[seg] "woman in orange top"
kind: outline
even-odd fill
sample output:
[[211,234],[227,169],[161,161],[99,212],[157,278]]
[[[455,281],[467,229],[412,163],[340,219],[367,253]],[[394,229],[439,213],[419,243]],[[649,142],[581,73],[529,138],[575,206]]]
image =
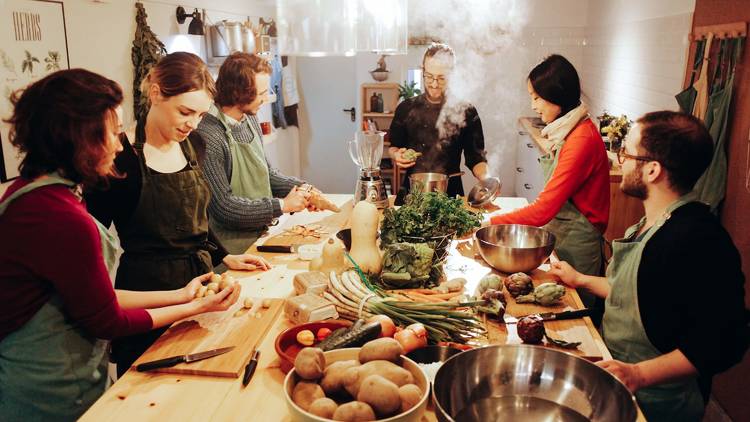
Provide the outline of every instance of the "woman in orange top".
[[546,185],[536,200],[528,206],[513,212],[492,216],[491,224],[519,224],[542,226],[556,236],[555,250],[560,259],[568,262],[579,272],[591,275],[600,275],[603,268],[603,234],[607,228],[609,212],[609,165],[604,144],[597,128],[591,120],[586,107],[580,100],[580,83],[578,75],[572,64],[561,55],[551,55],[529,73],[527,88],[531,99],[532,108],[547,125],[541,135],[553,143],[549,153],[540,159],[546,179]]

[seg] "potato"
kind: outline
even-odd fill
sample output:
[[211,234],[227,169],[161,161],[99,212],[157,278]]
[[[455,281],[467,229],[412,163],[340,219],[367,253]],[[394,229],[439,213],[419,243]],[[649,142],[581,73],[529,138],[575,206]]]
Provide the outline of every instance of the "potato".
[[208,290],[205,292],[205,296],[208,296],[216,294],[217,293],[213,290]]
[[317,380],[323,376],[326,365],[325,357],[323,352],[320,348],[308,347],[304,347],[297,355],[294,364],[295,370],[300,377],[307,380]]
[[210,278],[210,283],[216,283],[218,286],[218,284],[221,280],[221,276],[219,274],[213,273]]
[[264,309],[267,309],[271,307],[272,301],[271,299],[263,299],[261,303],[261,307]]
[[350,422],[355,421],[375,421],[375,414],[372,408],[368,404],[357,401],[353,401],[342,405],[337,408],[333,416],[333,420],[338,421],[346,421]]
[[309,407],[308,412],[320,417],[327,419],[331,419],[338,407],[338,404],[333,400],[327,397],[323,397],[315,400]]
[[207,285],[207,289],[214,292],[214,293],[218,293],[220,291],[219,288],[219,284],[217,283],[212,282]]
[[244,299],[243,306],[244,308],[249,309],[253,307],[253,299],[249,297],[248,297]]
[[295,386],[292,393],[292,401],[305,411],[307,411],[313,402],[320,398],[324,398],[325,394],[320,386],[315,381],[300,381]]
[[387,417],[393,415],[401,409],[401,399],[399,393],[399,387],[395,384],[379,375],[370,375],[362,381],[356,400],[369,404],[375,410],[376,414],[382,417]]
[[361,382],[370,375],[379,375],[392,382],[399,387],[406,384],[414,383],[413,375],[407,370],[389,361],[378,360],[365,363],[357,367],[346,369],[342,377],[343,386],[352,397],[357,397]]
[[407,384],[399,387],[399,394],[401,401],[401,413],[405,412],[411,409],[418,404],[422,397],[423,392],[421,390],[417,385],[413,384]]
[[353,367],[359,366],[359,362],[355,360],[347,360],[345,361],[340,361],[334,362],[327,366],[324,372],[324,375],[320,382],[320,384],[327,396],[338,394],[343,391],[343,375],[346,369]]
[[400,363],[401,358],[400,357],[404,352],[403,348],[399,342],[392,338],[384,337],[369,342],[362,346],[358,356],[361,363],[365,363],[377,360],[384,360],[396,363]]
[[198,288],[198,289],[195,296],[197,298],[201,298],[205,296],[207,291],[207,287],[206,286],[202,286]]

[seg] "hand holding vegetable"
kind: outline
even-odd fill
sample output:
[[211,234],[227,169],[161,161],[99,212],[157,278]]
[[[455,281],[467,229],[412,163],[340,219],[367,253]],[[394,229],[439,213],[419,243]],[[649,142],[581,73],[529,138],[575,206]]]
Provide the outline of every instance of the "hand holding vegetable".
[[199,312],[206,312],[223,311],[231,307],[237,301],[240,296],[241,288],[241,284],[237,283],[226,288],[215,294],[205,296],[196,300]]
[[581,287],[580,276],[581,274],[572,267],[571,265],[564,261],[560,261],[551,263],[550,268],[548,274],[558,277],[564,284],[572,288],[577,288]]
[[389,151],[391,153],[391,157],[398,167],[405,169],[412,167],[416,164],[415,159],[417,157],[412,157],[404,156],[407,150],[406,148],[390,148]]
[[311,194],[310,192],[304,191],[295,186],[286,196],[283,201],[283,205],[282,212],[286,213],[302,211],[308,207],[308,201]]

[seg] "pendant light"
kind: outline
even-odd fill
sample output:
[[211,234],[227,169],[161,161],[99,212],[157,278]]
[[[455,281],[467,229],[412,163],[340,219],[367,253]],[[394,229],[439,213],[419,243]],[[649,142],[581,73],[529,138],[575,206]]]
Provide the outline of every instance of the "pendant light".
[[376,52],[383,54],[407,54],[407,20],[408,0],[277,0],[277,19],[279,52],[283,55],[318,57],[323,56],[352,56],[358,51]]

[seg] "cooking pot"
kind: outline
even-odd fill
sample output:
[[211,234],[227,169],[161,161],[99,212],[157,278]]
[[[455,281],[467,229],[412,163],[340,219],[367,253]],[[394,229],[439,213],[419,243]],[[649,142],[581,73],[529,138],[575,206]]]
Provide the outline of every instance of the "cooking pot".
[[422,172],[424,173],[414,173],[410,175],[410,182],[411,190],[413,191],[418,188],[426,192],[447,192],[448,181],[450,178],[462,176],[464,172],[453,173],[448,175],[441,173]]

